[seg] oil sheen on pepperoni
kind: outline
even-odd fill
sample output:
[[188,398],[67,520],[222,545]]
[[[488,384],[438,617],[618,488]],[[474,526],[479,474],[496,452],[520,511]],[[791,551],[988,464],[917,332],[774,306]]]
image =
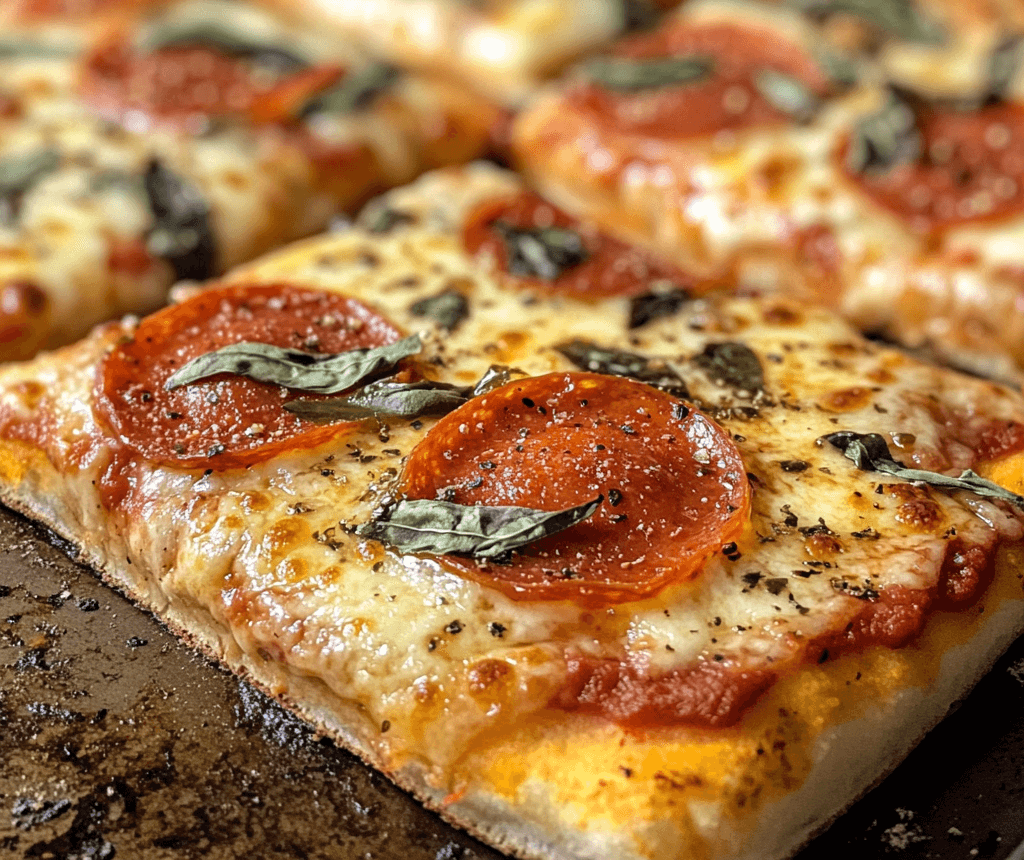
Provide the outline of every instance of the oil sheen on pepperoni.
[[247,117],[262,123],[291,121],[291,111],[317,91],[338,80],[345,72],[339,67],[317,67],[281,77],[257,73],[246,58],[232,56],[204,46],[175,46],[140,54],[123,42],[115,42],[99,48],[87,61],[82,79],[83,95],[100,114],[112,120],[141,122],[190,127],[203,118],[228,116]]
[[696,56],[712,58],[714,69],[705,80],[635,92],[612,91],[591,80],[580,84],[568,95],[573,102],[620,131],[655,137],[678,138],[710,135],[720,131],[791,122],[791,118],[762,95],[755,83],[757,73],[769,69],[799,80],[819,97],[827,94],[831,85],[811,55],[766,28],[728,24],[692,24],[672,20],[656,31],[624,40],[613,53],[619,57],[639,60]]
[[512,505],[544,510],[562,510],[602,495],[605,501],[589,519],[515,552],[507,563],[480,563],[464,557],[446,556],[447,565],[518,599],[567,599],[595,607],[641,598],[697,575],[709,555],[737,536],[747,521],[750,492],[742,458],[729,436],[705,416],[659,390],[622,378],[584,373],[555,373],[510,383],[468,403],[442,419],[410,454],[401,486],[408,499],[443,498],[459,504]]
[[918,127],[923,139],[922,157],[912,164],[900,165],[884,172],[848,173],[849,177],[876,203],[904,219],[918,232],[930,232],[958,224],[1019,215],[1024,208],[1024,108],[1011,104],[997,104],[975,111],[923,110],[918,113]]
[[197,356],[240,341],[255,341],[327,354],[393,343],[402,336],[390,323],[358,301],[341,295],[285,285],[238,285],[209,290],[143,319],[131,341],[116,346],[102,363],[97,380],[97,409],[128,447],[158,464],[191,468],[227,469],[257,463],[286,450],[312,447],[328,440],[349,424],[313,425],[284,410],[281,403],[300,395],[277,386],[227,374],[167,391],[163,384],[178,368]]
[[[493,258],[499,271],[506,273],[506,281],[550,293],[557,293],[579,298],[629,297],[648,292],[653,282],[662,281],[693,290],[693,279],[674,267],[656,260],[651,255],[600,232],[592,226],[577,221],[533,192],[525,191],[519,194],[486,202],[467,218],[463,231],[464,246],[469,254]],[[581,237],[587,256],[585,260],[564,270],[560,276],[552,280],[508,274],[509,255],[506,243],[495,226],[498,221],[517,228],[543,228],[552,226],[572,230]]]

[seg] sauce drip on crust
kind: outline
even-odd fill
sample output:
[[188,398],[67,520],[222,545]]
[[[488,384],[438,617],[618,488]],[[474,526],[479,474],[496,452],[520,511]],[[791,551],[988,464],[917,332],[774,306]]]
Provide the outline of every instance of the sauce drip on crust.
[[507,562],[486,564],[453,555],[445,558],[448,567],[496,587],[515,599],[571,600],[584,605],[607,605],[649,596],[669,584],[694,578],[708,556],[738,535],[748,520],[750,489],[742,458],[728,434],[698,411],[654,388],[622,378],[583,373],[555,373],[510,383],[468,403],[443,418],[410,454],[402,481],[404,496],[414,499],[444,499],[458,504],[512,505],[552,511],[578,505],[603,493],[604,502],[589,519],[511,554]]
[[671,20],[656,31],[625,40],[616,47],[613,58],[640,61],[668,58],[692,58],[709,64],[707,75],[683,83],[623,91],[612,89],[595,80],[583,80],[567,94],[570,102],[592,113],[598,121],[624,132],[658,138],[684,138],[711,135],[720,131],[792,122],[792,116],[766,96],[756,82],[765,72],[784,75],[816,97],[822,97],[830,91],[830,83],[813,58],[769,29],[731,24],[694,24]]
[[115,346],[100,365],[96,387],[97,410],[128,448],[161,465],[219,470],[261,462],[291,449],[317,446],[352,424],[344,421],[320,427],[284,410],[286,388],[227,374],[168,390],[163,385],[174,372],[195,357],[241,341],[253,341],[320,353],[334,353],[389,344],[399,340],[400,332],[385,319],[355,299],[332,293],[279,284],[275,285],[240,285],[212,289],[143,319],[131,340]]
[[660,281],[677,288],[692,288],[694,279],[675,267],[657,260],[650,255],[574,219],[533,192],[525,191],[516,195],[485,202],[467,218],[463,231],[463,244],[469,254],[493,259],[497,268],[511,285],[580,298],[598,298],[639,295],[651,289],[651,283]]

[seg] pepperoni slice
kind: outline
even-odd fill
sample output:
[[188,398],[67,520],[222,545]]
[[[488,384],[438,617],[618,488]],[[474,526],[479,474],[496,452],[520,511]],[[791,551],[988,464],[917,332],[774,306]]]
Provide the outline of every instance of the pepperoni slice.
[[789,122],[792,116],[766,97],[758,78],[766,72],[784,75],[807,88],[816,97],[826,96],[831,87],[828,79],[810,55],[767,28],[729,24],[695,24],[672,19],[658,30],[622,41],[614,52],[613,57],[642,61],[665,58],[700,58],[712,64],[706,77],[680,84],[623,91],[611,89],[595,81],[584,81],[569,93],[569,100],[620,130],[648,136],[678,138],[710,135],[720,131]]
[[286,123],[296,120],[296,111],[313,95],[342,78],[346,70],[339,66],[324,66],[309,68],[282,75],[275,75],[242,56],[233,56],[207,46],[194,45],[170,46],[150,52],[137,52],[126,41],[115,41],[96,50],[86,62],[82,80],[82,93],[102,116],[118,122],[138,122],[137,117],[144,117],[145,121],[192,129],[209,117],[233,116],[247,118],[258,124]]
[[922,142],[922,156],[913,163],[896,166],[886,171],[853,172],[847,168],[847,175],[876,203],[904,219],[917,231],[930,232],[954,225],[1018,215],[1024,208],[1024,107],[1011,104],[996,104],[973,112],[923,108],[917,114],[917,126]]
[[314,425],[287,412],[281,405],[289,398],[281,387],[226,374],[168,391],[163,386],[172,373],[194,357],[240,341],[255,341],[327,354],[394,343],[402,335],[389,322],[359,302],[346,296],[285,285],[239,285],[209,290],[143,319],[131,341],[116,346],[102,362],[97,381],[97,409],[128,447],[159,464],[189,468],[227,469],[261,462],[281,452],[321,444],[351,424]]
[[746,522],[751,494],[742,459],[728,434],[698,411],[657,389],[623,378],[585,373],[555,373],[510,383],[469,402],[442,419],[409,455],[401,487],[408,499],[446,499],[459,504],[512,505],[544,510],[565,509],[604,494],[604,502],[588,520],[515,552],[509,562],[482,564],[466,558],[446,556],[446,564],[472,578],[485,582],[518,599],[568,599],[588,605],[606,605],[649,596],[669,584],[695,577],[709,555],[737,536]]
[[[591,225],[583,224],[529,190],[519,194],[485,202],[468,217],[463,228],[463,243],[469,254],[491,258],[510,283],[552,293],[560,293],[579,298],[628,297],[650,291],[652,282],[663,281],[682,287],[692,288],[694,280],[675,267],[659,262],[650,255],[600,232]],[[560,246],[549,261],[554,277],[525,274],[539,269],[528,260],[515,261],[514,233],[527,231],[527,241],[541,242],[548,227],[567,231],[568,247]]]

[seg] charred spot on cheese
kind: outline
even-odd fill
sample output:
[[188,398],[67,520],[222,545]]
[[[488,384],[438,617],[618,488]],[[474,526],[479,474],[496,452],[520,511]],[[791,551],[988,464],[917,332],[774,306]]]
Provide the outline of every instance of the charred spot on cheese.
[[834,84],[813,53],[762,26],[734,23],[696,23],[669,18],[656,30],[622,40],[609,56],[591,62],[567,96],[574,104],[624,132],[654,137],[678,138],[711,135],[719,131],[810,119]]
[[200,191],[190,182],[172,170],[159,159],[153,159],[149,164],[143,178],[144,187],[153,222],[147,236],[147,247],[150,253],[167,261],[172,267],[178,279],[206,280],[217,271],[217,246],[213,232],[209,206]]
[[689,398],[689,392],[685,381],[667,363],[634,353],[602,347],[590,341],[575,340],[556,346],[558,351],[582,370],[633,379],[659,388],[676,397]]
[[746,522],[750,492],[741,458],[728,434],[692,407],[678,410],[679,400],[650,387],[623,378],[577,373],[556,373],[515,381],[475,399],[440,420],[410,454],[399,487],[406,500],[438,500],[461,506],[522,507],[557,513],[591,506],[596,498],[616,498],[566,530],[515,550],[499,563],[482,564],[456,555],[445,555],[445,566],[495,587],[517,600],[572,600],[585,605],[607,605],[651,595],[669,584],[697,576],[707,558],[736,536]]
[[22,197],[41,180],[56,170],[60,163],[60,152],[55,146],[46,145],[29,150],[0,157],[0,223],[15,221],[17,217]]
[[409,309],[413,315],[432,319],[447,331],[453,331],[469,314],[469,302],[462,293],[454,289],[447,289],[436,295],[427,297],[414,303]]
[[512,285],[582,298],[638,295],[648,291],[652,282],[668,282],[686,286],[693,280],[675,267],[601,232],[592,224],[580,222],[531,191],[485,202],[467,217],[463,230],[463,244],[469,254],[491,261]]
[[744,344],[736,342],[709,343],[701,353],[693,357],[692,362],[704,370],[716,384],[727,386],[736,392],[751,398],[765,392],[765,382],[763,368],[757,354]]
[[224,373],[169,390],[165,382],[192,359],[246,339],[293,349],[315,341],[323,353],[340,353],[398,343],[401,334],[385,319],[358,301],[338,294],[280,284],[238,285],[207,290],[142,320],[131,339],[116,345],[100,364],[97,381],[97,409],[126,447],[159,464],[179,467],[225,469],[260,462],[285,451],[322,444],[350,424],[313,425],[284,409],[280,386]]

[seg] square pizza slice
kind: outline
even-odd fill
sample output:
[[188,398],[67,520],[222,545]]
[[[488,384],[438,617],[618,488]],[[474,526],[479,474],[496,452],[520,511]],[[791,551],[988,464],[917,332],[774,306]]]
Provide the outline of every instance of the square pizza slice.
[[1024,627],[1024,398],[1016,391],[928,365],[861,337],[836,316],[779,298],[693,297],[674,287],[678,272],[542,201],[513,175],[480,165],[431,174],[368,209],[361,226],[290,246],[206,288],[179,288],[177,303],[145,319],[106,324],[75,345],[0,370],[0,490],[4,500],[70,538],[100,574],[215,658],[257,683],[450,819],[511,854],[527,858],[786,858],[899,760]]
[[[941,40],[944,4],[808,4],[805,13],[778,5],[702,0],[687,5],[655,31],[623,41],[607,56],[583,66],[560,87],[539,98],[519,117],[513,131],[513,147],[524,171],[556,202],[669,255],[685,269],[730,280],[749,291],[785,293],[831,307],[864,328],[928,350],[957,365],[1019,381],[1024,363],[1024,290],[1017,246],[1024,219],[1024,109],[1020,101],[1020,41],[1010,32],[1008,20],[978,13],[959,39]],[[819,7],[932,10],[940,44],[893,37],[842,41],[838,14],[819,15]]]
[[203,279],[294,238],[325,228],[336,212],[351,209],[371,193],[411,179],[424,169],[465,160],[487,148],[494,109],[452,85],[375,62],[351,45],[254,5],[225,1],[180,3],[125,20],[80,56],[53,56],[48,42],[25,38],[20,51],[0,60],[0,357],[21,357],[82,335],[91,325],[126,312],[151,310],[163,302],[168,287],[177,279]]

